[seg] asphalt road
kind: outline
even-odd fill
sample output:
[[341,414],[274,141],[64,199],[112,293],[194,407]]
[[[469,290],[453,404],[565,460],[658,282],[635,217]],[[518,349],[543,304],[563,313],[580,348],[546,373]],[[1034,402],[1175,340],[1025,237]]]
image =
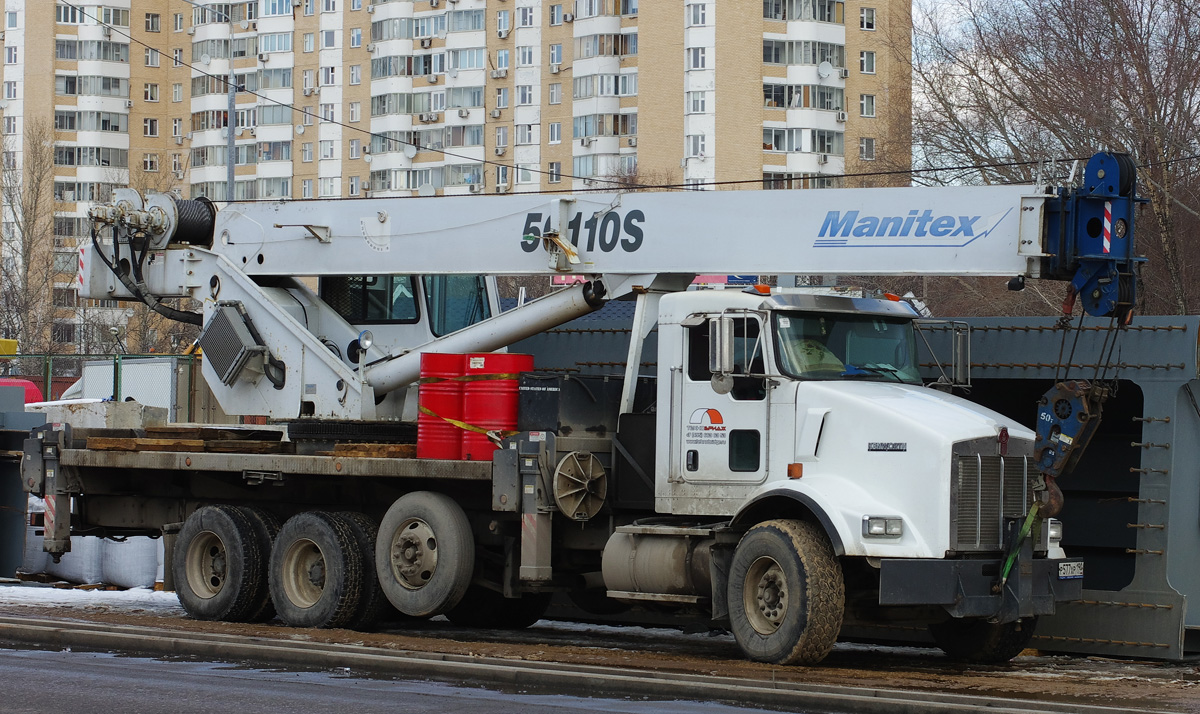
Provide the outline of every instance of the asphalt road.
[[538,714],[603,711],[618,714],[678,713],[727,714],[761,711],[700,702],[633,701],[510,692],[429,682],[366,677],[350,671],[301,671],[289,669],[268,669],[186,659],[158,659],[79,651],[0,648],[0,710],[6,714],[44,713],[97,714],[225,714],[251,712],[334,714],[396,714],[442,712],[493,714]]

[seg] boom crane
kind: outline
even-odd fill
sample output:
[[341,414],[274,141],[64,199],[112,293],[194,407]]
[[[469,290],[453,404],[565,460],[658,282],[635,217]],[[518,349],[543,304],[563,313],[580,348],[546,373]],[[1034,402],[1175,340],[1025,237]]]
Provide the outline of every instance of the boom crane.
[[[56,555],[69,549],[72,524],[88,533],[116,536],[178,532],[171,561],[182,605],[194,617],[237,621],[275,610],[286,624],[311,627],[367,626],[385,600],[412,617],[445,614],[456,623],[525,626],[537,620],[557,590],[585,605],[654,603],[729,629],[748,657],[778,664],[820,662],[846,624],[926,626],[945,652],[971,661],[1005,661],[1029,643],[1037,618],[1080,596],[1084,563],[1060,550],[1061,530],[1049,516],[1054,478],[1069,467],[1099,418],[1080,383],[1064,383],[1043,403],[1036,433],[1008,417],[922,384],[916,354],[916,312],[904,302],[771,292],[685,291],[696,273],[991,275],[1066,280],[1087,313],[1125,321],[1135,302],[1135,169],[1126,156],[1099,153],[1088,162],[1081,186],[1055,188],[1028,186],[494,196],[232,204],[217,212],[209,203],[120,189],[110,204],[93,208],[93,242],[82,249],[82,291],[87,297],[145,301],[158,311],[201,323],[204,377],[228,414],[266,414],[298,424],[337,420],[355,435],[372,419],[414,419],[418,360],[423,352],[489,352],[597,308],[611,298],[637,299],[624,378],[531,373],[519,410],[519,426],[486,461],[316,451],[312,444],[285,443],[273,454],[223,444],[212,452],[85,449],[96,430],[42,427],[25,443],[22,474],[27,490],[48,500],[44,547]],[[494,282],[476,275],[583,275],[587,281],[501,314]],[[640,374],[648,335],[657,330],[657,351],[650,374]],[[174,313],[162,300],[192,297],[202,312]]]

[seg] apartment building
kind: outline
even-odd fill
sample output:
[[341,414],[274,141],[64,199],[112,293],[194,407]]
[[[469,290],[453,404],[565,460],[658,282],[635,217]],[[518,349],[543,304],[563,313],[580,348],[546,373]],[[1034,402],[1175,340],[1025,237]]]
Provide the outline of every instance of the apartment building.
[[[792,188],[838,186],[843,173],[865,173],[883,156],[892,168],[910,161],[909,0],[257,0],[213,3],[183,0],[5,0],[3,132],[9,140],[4,162],[31,171],[53,171],[56,225],[63,238],[82,236],[87,206],[122,184],[227,200],[227,164],[235,163],[234,200],[577,190],[630,183],[684,185],[700,188]],[[55,129],[53,166],[27,166],[21,131],[37,123]],[[226,77],[235,77],[235,110],[230,113]]]

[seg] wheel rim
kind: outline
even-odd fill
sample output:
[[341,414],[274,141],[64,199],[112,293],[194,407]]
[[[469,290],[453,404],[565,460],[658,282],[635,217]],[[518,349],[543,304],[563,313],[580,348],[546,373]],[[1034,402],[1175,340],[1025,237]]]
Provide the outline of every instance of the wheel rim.
[[228,560],[225,544],[218,535],[210,531],[204,531],[193,538],[186,555],[186,573],[188,585],[194,594],[203,599],[211,599],[221,592],[227,579],[228,571]]
[[770,635],[776,632],[785,620],[789,603],[789,596],[785,574],[777,561],[766,555],[755,560],[748,569],[743,589],[743,609],[750,624],[755,631],[763,635]]
[[308,608],[317,603],[324,591],[326,571],[324,554],[316,543],[307,539],[298,539],[288,546],[282,561],[282,581],[284,592],[290,602],[301,608]]
[[415,590],[425,586],[432,578],[436,570],[438,557],[436,537],[432,528],[424,521],[418,518],[410,518],[402,523],[393,540],[391,548],[391,566],[397,581],[405,588]]

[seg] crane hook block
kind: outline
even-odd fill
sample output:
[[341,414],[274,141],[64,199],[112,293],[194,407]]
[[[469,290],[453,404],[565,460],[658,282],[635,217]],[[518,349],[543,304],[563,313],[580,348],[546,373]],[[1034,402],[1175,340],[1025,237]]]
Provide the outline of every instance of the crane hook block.
[[1103,402],[1108,398],[1109,389],[1082,379],[1056,383],[1039,401],[1034,457],[1036,467],[1047,477],[1061,477],[1074,469],[1100,423]]

